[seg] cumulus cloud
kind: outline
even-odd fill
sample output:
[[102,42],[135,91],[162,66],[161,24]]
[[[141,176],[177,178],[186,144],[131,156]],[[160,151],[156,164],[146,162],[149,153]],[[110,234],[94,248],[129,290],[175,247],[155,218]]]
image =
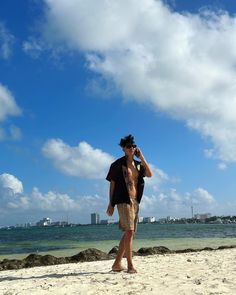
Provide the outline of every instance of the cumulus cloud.
[[159,194],[155,194],[150,196],[144,195],[141,205],[141,210],[142,214],[148,214],[154,216],[158,216],[175,215],[176,217],[180,217],[187,216],[191,217],[191,206],[193,206],[195,213],[211,212],[211,210],[216,211],[217,203],[214,197],[206,190],[202,188],[197,188],[191,193],[185,193],[181,194],[175,189],[170,189],[165,192],[160,192]]
[[12,50],[12,46],[14,42],[14,37],[6,28],[4,24],[0,22],[0,57],[4,59],[8,59],[10,57]]
[[7,214],[8,210],[13,210],[19,213],[23,212],[27,212],[27,215],[32,215],[36,212],[52,213],[59,212],[75,212],[80,213],[81,217],[84,213],[89,216],[91,212],[97,211],[104,212],[107,200],[98,195],[70,196],[69,194],[56,192],[54,191],[49,191],[45,193],[41,192],[38,187],[34,187],[30,193],[26,194],[23,189],[23,185],[21,181],[15,176],[10,174],[5,173],[0,175],[0,193],[1,213]]
[[180,13],[171,10],[162,1],[148,0],[95,1],[90,0],[67,1],[45,0],[45,21],[42,29],[45,40],[49,43],[58,46],[62,44],[71,50],[84,51],[90,69],[116,85],[126,99],[148,104],[158,111],[164,112],[172,118],[184,121],[187,127],[194,129],[213,143],[212,152],[213,156],[225,162],[236,162],[236,88],[234,83],[236,75],[235,65],[236,59],[236,17],[222,11],[214,12],[203,10],[198,14]]
[[4,173],[0,175],[0,190],[1,194],[6,194],[2,192],[5,191],[7,191],[12,193],[13,194],[19,194],[23,193],[23,185],[21,181],[16,178],[16,177],[12,175],[7,173]]
[[44,145],[42,149],[44,155],[53,161],[54,164],[59,170],[68,175],[75,176],[83,178],[95,179],[99,179],[104,178],[108,170],[110,165],[114,159],[112,156],[106,153],[99,149],[94,148],[85,141],[79,143],[78,146],[72,147],[65,143],[60,139],[49,139]]
[[[17,116],[19,115],[23,112],[17,104],[14,97],[7,87],[3,86],[0,82],[0,123],[2,123],[7,120],[8,117],[13,116]],[[0,125],[0,141],[7,140],[20,140],[22,136],[21,129],[14,125],[6,126]]]
[[215,201],[214,197],[206,190],[202,188],[197,188],[193,193],[189,195],[191,197],[193,204],[203,205],[203,206],[208,204],[209,205],[214,203]]
[[153,173],[153,176],[150,178],[146,178],[145,180],[147,187],[152,188],[154,192],[155,191],[159,190],[160,187],[163,183],[168,182],[172,180],[164,171],[158,168],[152,164],[149,164],[151,169]]
[[61,194],[56,192],[50,191],[44,194],[45,193],[40,192],[38,188],[34,187],[32,192],[30,196],[30,198],[28,198],[31,209],[46,211],[52,211],[50,212],[57,211],[76,210],[80,209],[77,203],[67,194]]
[[[35,187],[28,193],[24,192],[23,184],[16,176],[6,173],[0,174],[0,222],[6,223],[6,216],[11,216],[11,223],[13,217],[16,223],[19,216],[25,215],[25,220],[32,221],[38,221],[37,217],[41,218],[46,215],[55,217],[55,220],[59,220],[68,214],[73,218],[74,222],[82,222],[89,221],[90,213],[98,212],[104,217],[107,204],[107,197],[95,194],[93,195],[71,195],[67,193],[62,193],[55,191],[41,192],[39,188]],[[225,204],[221,204],[216,201],[213,195],[203,188],[198,188],[190,193],[181,193],[173,188],[166,191],[148,196],[144,194],[141,204],[140,216],[154,216],[158,218],[170,215],[174,217],[191,217],[191,206],[194,206],[194,213],[203,213],[210,212],[217,215],[224,214],[235,214],[236,205],[235,201],[229,201]]]
[[14,97],[10,91],[8,90],[9,89],[1,84],[0,85],[0,122],[5,120],[7,117],[11,116],[15,116],[20,115],[22,111],[21,110],[19,106],[17,104]]

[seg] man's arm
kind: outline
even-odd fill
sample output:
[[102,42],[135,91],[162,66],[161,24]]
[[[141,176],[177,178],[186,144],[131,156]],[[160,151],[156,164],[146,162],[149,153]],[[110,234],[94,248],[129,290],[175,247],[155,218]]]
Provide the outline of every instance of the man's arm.
[[150,177],[152,177],[153,174],[151,169],[149,165],[145,159],[141,151],[140,150],[139,148],[139,153],[138,157],[140,160],[145,170],[145,176]]
[[115,183],[112,179],[110,182],[109,197],[109,202],[106,213],[107,213],[108,216],[112,216],[114,211],[114,207],[112,205],[112,200],[115,184]]

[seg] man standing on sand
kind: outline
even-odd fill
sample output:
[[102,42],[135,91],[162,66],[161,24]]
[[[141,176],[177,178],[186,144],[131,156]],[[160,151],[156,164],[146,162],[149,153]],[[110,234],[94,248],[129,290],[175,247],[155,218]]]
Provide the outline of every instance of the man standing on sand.
[[[133,237],[137,227],[138,220],[139,204],[143,195],[144,183],[144,176],[150,177],[152,176],[152,172],[141,151],[136,145],[134,141],[134,137],[132,135],[128,135],[120,140],[120,145],[125,154],[122,158],[120,158],[111,164],[110,169],[106,178],[110,183],[110,190],[109,194],[110,200],[107,210],[107,214],[112,217],[115,205],[117,206],[119,217],[119,226],[124,232],[122,239],[120,241],[117,256],[112,267],[112,271],[121,271],[125,269],[121,264],[122,257],[126,254],[128,269],[128,273],[135,273],[137,272],[132,263],[132,247]],[[134,155],[140,160],[141,161],[134,160]]]

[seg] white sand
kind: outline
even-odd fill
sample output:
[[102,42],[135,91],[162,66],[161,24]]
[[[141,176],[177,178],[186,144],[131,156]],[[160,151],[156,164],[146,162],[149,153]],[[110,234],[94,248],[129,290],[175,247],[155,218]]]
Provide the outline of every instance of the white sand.
[[188,295],[195,294],[210,295],[227,294],[232,295],[236,294],[236,249],[228,249],[219,251],[206,251],[193,253],[179,254],[157,255],[142,257],[134,257],[134,264],[138,271],[138,274],[129,274],[125,272],[118,273],[110,272],[112,261],[105,261],[91,262],[32,268],[19,270],[5,271],[0,272],[0,295],[31,294],[64,294],[68,295],[73,294],[110,294],[114,295],[119,294],[144,294],[167,295],[171,294],[180,295],[184,294]]

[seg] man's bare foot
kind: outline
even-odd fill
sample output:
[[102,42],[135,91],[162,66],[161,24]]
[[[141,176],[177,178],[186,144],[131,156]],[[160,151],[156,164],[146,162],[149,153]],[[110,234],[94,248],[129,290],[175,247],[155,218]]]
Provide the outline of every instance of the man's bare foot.
[[112,267],[112,271],[116,272],[120,272],[124,270],[126,270],[124,269],[126,268],[121,265],[113,265]]
[[131,274],[133,274],[137,273],[137,270],[134,268],[129,268],[127,272]]

